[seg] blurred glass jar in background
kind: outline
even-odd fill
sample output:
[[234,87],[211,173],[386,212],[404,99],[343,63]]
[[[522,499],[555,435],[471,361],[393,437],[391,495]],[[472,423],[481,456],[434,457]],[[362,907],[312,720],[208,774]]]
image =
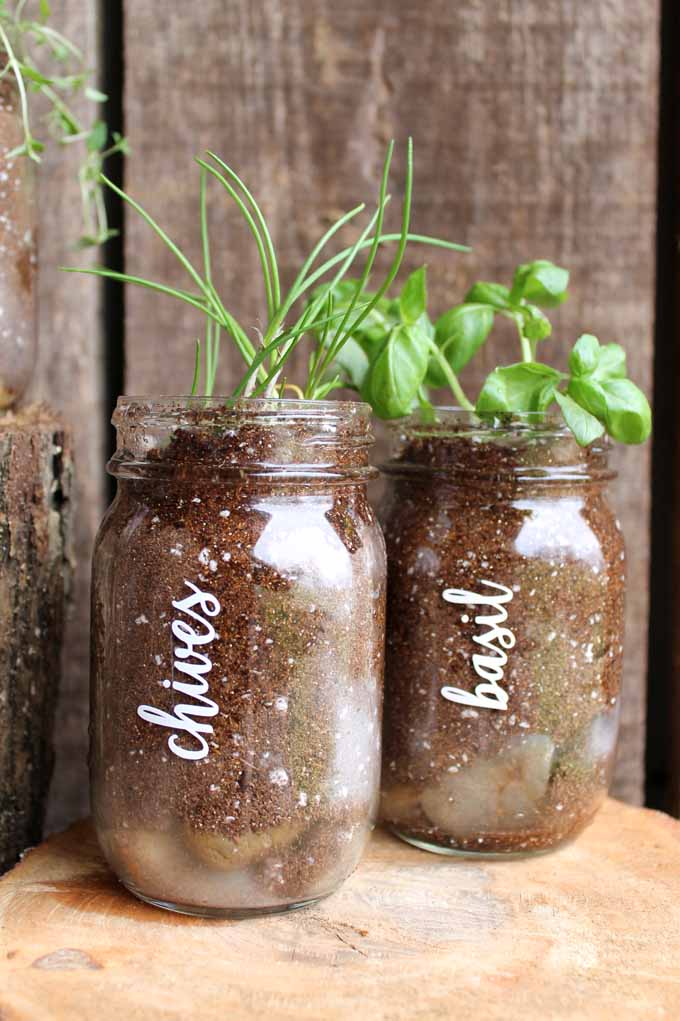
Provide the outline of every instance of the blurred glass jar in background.
[[23,143],[23,130],[17,93],[10,78],[5,78],[0,84],[0,411],[11,407],[21,396],[29,383],[35,367],[37,335],[36,284],[36,253],[37,211],[35,166],[27,156],[18,156],[7,159],[7,155]]

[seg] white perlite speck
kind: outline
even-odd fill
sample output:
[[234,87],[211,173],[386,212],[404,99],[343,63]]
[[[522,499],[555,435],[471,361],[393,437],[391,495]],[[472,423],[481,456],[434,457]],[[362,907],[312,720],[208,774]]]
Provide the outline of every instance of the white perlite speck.
[[286,787],[289,782],[289,777],[287,772],[284,768],[280,767],[271,770],[268,775],[271,785],[278,787]]

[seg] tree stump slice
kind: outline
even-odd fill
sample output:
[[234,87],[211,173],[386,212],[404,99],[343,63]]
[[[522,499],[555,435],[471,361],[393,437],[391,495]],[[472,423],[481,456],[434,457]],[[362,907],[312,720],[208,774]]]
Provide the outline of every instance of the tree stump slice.
[[0,417],[0,653],[0,873],[17,861],[23,850],[41,839],[46,797],[53,768],[53,722],[59,678],[65,602],[71,574],[69,534],[72,465],[69,442],[62,426],[44,406],[37,406]]
[[455,860],[418,851],[382,832],[376,833],[359,868],[338,893],[312,907],[285,915],[243,921],[215,922],[172,915],[138,902],[118,885],[101,858],[90,823],[80,823],[32,851],[0,883],[0,1017],[3,1021],[136,1018],[299,1021],[345,1019],[449,1019],[454,1016],[523,1021],[676,1018],[680,1015],[680,824],[666,816],[609,800],[592,825],[575,843],[553,854],[505,863]]

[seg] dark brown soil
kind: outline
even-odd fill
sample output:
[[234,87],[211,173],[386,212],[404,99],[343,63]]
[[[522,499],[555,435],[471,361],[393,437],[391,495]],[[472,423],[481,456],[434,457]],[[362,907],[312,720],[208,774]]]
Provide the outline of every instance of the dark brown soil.
[[[355,867],[375,814],[378,779],[384,615],[384,551],[379,530],[366,499],[364,479],[349,477],[366,465],[366,455],[339,432],[330,446],[307,445],[306,424],[261,427],[245,421],[226,431],[202,411],[199,424],[175,430],[167,446],[153,448],[141,472],[146,478],[119,480],[119,495],[103,526],[96,555],[94,610],[94,689],[93,776],[96,819],[110,861],[125,883],[148,897],[192,906],[241,910],[279,906],[327,894]],[[209,754],[193,761],[176,756],[167,744],[174,729],[140,718],[138,706],[151,706],[172,714],[177,704],[194,701],[169,688],[170,681],[191,679],[177,674],[177,644],[170,630],[177,618],[202,628],[171,604],[191,594],[188,581],[220,602],[219,614],[209,619],[217,633],[200,651],[210,658],[206,696],[220,708],[210,719]],[[179,731],[183,748],[198,748],[197,740]],[[139,459],[124,453],[117,471]]]
[[[386,468],[391,477],[383,518],[388,551],[388,614],[382,817],[399,833],[442,849],[494,853],[524,852],[548,848],[574,835],[590,820],[606,792],[613,760],[621,673],[624,573],[622,536],[604,498],[606,454],[599,448],[581,452],[568,435],[548,436],[520,431],[490,443],[490,435],[466,436],[435,429],[428,434],[407,436],[399,454]],[[473,694],[484,679],[474,667],[473,656],[490,652],[479,641],[491,627],[475,617],[497,611],[469,602],[447,603],[442,592],[451,589],[486,595],[499,592],[486,582],[504,586],[508,593],[505,647],[497,639],[494,646],[508,657],[498,683],[507,696],[507,709],[447,701],[441,689],[454,687]]]

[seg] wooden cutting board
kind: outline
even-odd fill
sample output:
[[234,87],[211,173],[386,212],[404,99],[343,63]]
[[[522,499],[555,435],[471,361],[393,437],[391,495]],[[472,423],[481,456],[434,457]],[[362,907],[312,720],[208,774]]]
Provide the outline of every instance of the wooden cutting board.
[[89,823],[80,823],[37,848],[0,881],[0,1021],[82,1019],[125,1021],[150,1018],[242,1019],[425,1019],[472,1018],[535,1021],[558,1019],[676,1019],[680,1017],[680,824],[664,815],[608,801],[592,826],[572,845],[553,854],[519,861],[487,863],[451,860],[415,850],[378,831],[358,871],[335,895],[313,907],[284,915],[248,921],[212,922],[172,915],[137,902],[116,883],[101,858]]

